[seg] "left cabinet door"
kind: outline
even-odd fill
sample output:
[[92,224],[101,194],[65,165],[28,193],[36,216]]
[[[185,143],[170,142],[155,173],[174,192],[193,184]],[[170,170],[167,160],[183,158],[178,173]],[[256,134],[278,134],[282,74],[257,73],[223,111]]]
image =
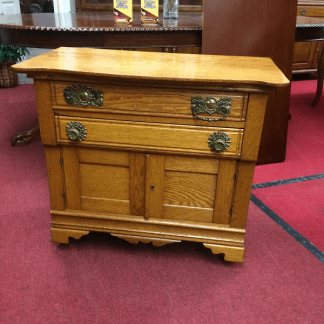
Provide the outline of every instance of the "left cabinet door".
[[125,215],[144,216],[144,192],[145,170],[145,156],[140,153],[133,153],[100,149],[80,148],[76,146],[62,146],[67,209]]

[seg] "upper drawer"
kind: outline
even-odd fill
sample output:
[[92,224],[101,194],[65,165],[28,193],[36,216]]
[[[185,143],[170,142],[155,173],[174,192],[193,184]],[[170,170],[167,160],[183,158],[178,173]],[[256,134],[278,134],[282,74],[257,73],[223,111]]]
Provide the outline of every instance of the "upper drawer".
[[[73,84],[65,82],[53,82],[53,103],[56,109],[65,109],[69,106],[69,110],[97,111],[111,113],[153,116],[190,119],[223,119],[227,121],[244,122],[245,118],[248,98],[248,94],[241,92],[200,91],[176,89],[171,89],[140,87],[116,86],[97,84]],[[192,111],[192,107],[197,113],[195,117]]]
[[324,17],[324,7],[322,6],[301,6],[301,5],[297,7],[297,16],[318,17]]
[[56,116],[55,118],[57,137],[59,143],[94,145],[138,149],[143,150],[165,151],[183,153],[198,153],[203,154],[232,156],[239,157],[241,153],[243,130],[239,129],[214,127],[203,127],[136,122],[117,121]]

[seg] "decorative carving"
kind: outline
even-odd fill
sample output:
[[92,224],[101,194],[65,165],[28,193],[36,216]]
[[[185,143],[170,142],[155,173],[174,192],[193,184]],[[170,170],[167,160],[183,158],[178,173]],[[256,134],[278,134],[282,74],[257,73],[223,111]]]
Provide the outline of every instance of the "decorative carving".
[[64,32],[68,31],[71,32],[99,32],[97,31],[104,32],[125,32],[132,31],[136,32],[141,31],[149,31],[156,32],[173,30],[180,31],[202,31],[202,27],[132,27],[113,27],[97,28],[85,27],[79,28],[81,27],[52,27],[30,26],[13,26],[5,25],[6,29],[12,29],[35,30],[40,30]]
[[[194,116],[198,119],[211,122],[212,121],[216,121],[223,120],[231,111],[232,99],[228,97],[223,97],[219,99],[213,97],[209,97],[205,98],[198,96],[192,98],[191,103],[191,109]],[[218,118],[211,119],[198,116],[201,113],[206,113],[210,115],[215,113],[223,115],[222,117]]]
[[85,126],[83,125],[79,122],[71,122],[67,124],[66,129],[67,136],[72,140],[77,141],[81,141],[86,138],[87,132]]
[[63,91],[64,97],[67,103],[70,104],[75,105],[90,106],[94,106],[98,107],[103,105],[103,92],[98,90],[95,90],[89,87],[85,86],[77,85],[78,86],[72,85],[74,86],[68,87]]
[[220,152],[227,150],[231,142],[231,140],[229,136],[225,133],[221,132],[214,132],[209,138],[208,143],[209,147],[213,150]]

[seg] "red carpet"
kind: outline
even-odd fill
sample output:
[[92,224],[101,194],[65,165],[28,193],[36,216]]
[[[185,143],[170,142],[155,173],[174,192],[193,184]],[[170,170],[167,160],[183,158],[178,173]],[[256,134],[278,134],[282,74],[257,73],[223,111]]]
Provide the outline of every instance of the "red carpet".
[[[292,117],[288,125],[288,133],[286,161],[282,163],[261,166],[257,166],[254,179],[254,183],[258,183],[295,178],[319,174],[324,174],[324,94],[316,108],[310,106],[314,98],[316,87],[316,80],[308,80],[306,81],[296,81],[292,83],[291,100],[290,112]],[[273,211],[322,251],[324,250],[324,176],[322,179],[303,182],[286,184],[252,191],[254,195]]]
[[257,166],[254,179],[254,183],[261,183],[310,175],[324,173],[324,93],[316,108],[310,106],[315,97],[316,85],[316,80],[308,80],[306,81],[298,81],[292,82],[291,95],[291,103],[290,107],[291,119],[288,125],[288,134],[286,160],[282,163]]
[[[24,85],[16,88],[0,90],[0,109],[2,113],[0,139],[1,151],[0,240],[1,244],[0,255],[1,261],[0,324],[61,323],[198,323],[300,323],[312,324],[323,323],[324,264],[251,202],[248,218],[246,241],[246,264],[227,263],[197,243],[179,243],[158,248],[145,244],[133,245],[109,235],[93,233],[67,245],[58,245],[50,242],[49,194],[43,149],[38,139],[23,147],[10,147],[10,136],[16,132],[33,128],[37,121],[37,117],[32,87]],[[273,203],[267,193],[263,198],[267,205]],[[254,190],[255,194],[265,192],[273,188]],[[293,200],[285,208],[289,216],[288,207],[294,205]],[[316,187],[308,187],[314,194]],[[302,183],[311,185],[315,180]]]

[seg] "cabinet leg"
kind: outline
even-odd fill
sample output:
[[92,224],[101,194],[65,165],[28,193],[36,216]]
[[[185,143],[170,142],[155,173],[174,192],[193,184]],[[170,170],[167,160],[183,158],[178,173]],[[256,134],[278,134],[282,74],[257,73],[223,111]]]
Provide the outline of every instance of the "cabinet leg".
[[224,258],[225,261],[238,262],[245,262],[244,256],[245,250],[243,247],[225,246],[221,245],[217,245],[204,243],[203,245],[211,250],[213,254],[218,254],[222,253],[225,255]]
[[68,244],[69,242],[69,237],[71,237],[75,239],[79,239],[83,236],[89,234],[89,231],[75,230],[67,229],[55,228],[51,228],[51,242]]

